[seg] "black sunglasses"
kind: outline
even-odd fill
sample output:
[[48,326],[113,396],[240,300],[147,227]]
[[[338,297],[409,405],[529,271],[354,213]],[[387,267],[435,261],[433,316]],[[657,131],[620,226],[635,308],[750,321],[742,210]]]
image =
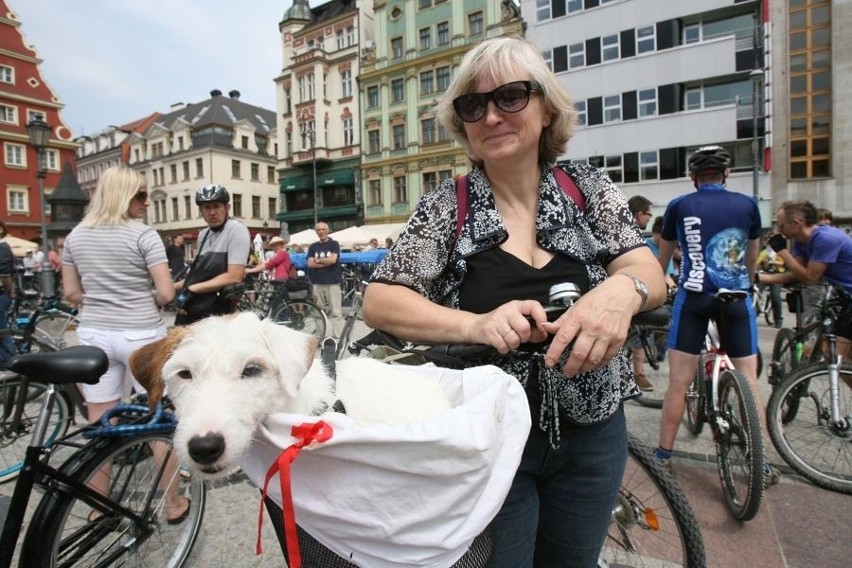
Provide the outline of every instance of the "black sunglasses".
[[489,100],[494,102],[497,107],[504,112],[515,113],[524,109],[528,105],[531,92],[542,92],[541,84],[534,81],[516,81],[502,85],[487,93],[473,93],[462,95],[453,100],[453,106],[459,118],[466,122],[477,122],[485,116]]
[[148,199],[149,194],[147,192],[143,191],[139,191],[134,195],[133,199],[145,203]]

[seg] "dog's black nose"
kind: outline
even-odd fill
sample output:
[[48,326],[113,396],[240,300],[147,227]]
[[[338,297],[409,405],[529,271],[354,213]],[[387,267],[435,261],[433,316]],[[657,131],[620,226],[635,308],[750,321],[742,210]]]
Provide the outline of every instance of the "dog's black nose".
[[207,465],[215,463],[221,457],[225,450],[225,439],[221,434],[210,432],[203,436],[193,436],[189,441],[187,445],[188,450],[191,457],[196,463]]

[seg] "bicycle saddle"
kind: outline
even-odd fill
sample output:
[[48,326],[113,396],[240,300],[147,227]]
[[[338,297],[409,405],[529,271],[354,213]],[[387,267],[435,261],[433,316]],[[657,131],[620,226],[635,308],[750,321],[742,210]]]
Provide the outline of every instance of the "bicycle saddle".
[[100,348],[89,346],[75,346],[59,351],[53,352],[22,354],[14,356],[9,361],[6,368],[24,376],[41,379],[52,384],[65,384],[79,382],[90,384],[96,384],[107,370],[109,365],[108,357]]
[[729,303],[740,300],[744,300],[748,297],[748,293],[743,290],[733,290],[722,288],[717,291],[715,297],[724,303]]
[[649,311],[639,313],[633,316],[632,321],[632,325],[659,327],[664,327],[668,325],[670,317],[669,312],[663,305]]

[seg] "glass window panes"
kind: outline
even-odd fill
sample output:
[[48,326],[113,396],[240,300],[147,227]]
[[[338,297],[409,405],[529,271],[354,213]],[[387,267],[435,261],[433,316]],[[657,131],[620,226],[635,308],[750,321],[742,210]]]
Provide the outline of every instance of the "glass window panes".
[[803,75],[799,75],[790,77],[790,94],[804,94],[807,90],[807,77]]
[[812,165],[812,177],[829,177],[831,174],[829,166],[829,160],[813,160]]
[[696,23],[685,26],[683,31],[684,37],[684,43],[688,44],[692,43],[696,43],[700,41],[701,37],[701,30],[700,25]]
[[830,28],[827,27],[825,28],[816,29],[811,31],[811,43],[812,47],[821,47],[829,45],[830,41]]
[[830,54],[828,50],[820,50],[814,51],[811,55],[811,68],[816,69],[829,68],[831,63],[830,58]]
[[610,156],[605,156],[604,161],[606,171],[613,183],[621,183],[623,180],[622,155],[612,155]]
[[812,112],[817,113],[827,113],[830,109],[830,99],[829,95],[820,94],[812,96]]
[[379,106],[379,86],[369,86],[367,90],[368,108],[375,108]]
[[437,24],[437,41],[438,45],[446,45],[449,41],[449,26],[448,22],[442,22]]
[[825,134],[829,133],[830,129],[830,121],[828,115],[823,115],[821,116],[814,116],[811,120],[811,134]]
[[603,102],[604,123],[616,122],[621,120],[621,94],[617,95],[613,95],[604,97]]
[[697,88],[688,89],[685,94],[685,110],[692,110],[701,108],[702,104],[702,93],[701,89]]
[[829,145],[829,138],[814,138],[812,141],[812,155],[825,155],[829,154],[830,150]]
[[646,151],[644,152],[640,152],[639,159],[640,157],[640,180],[654,180],[659,178],[659,170],[658,155],[656,151]]
[[434,90],[434,76],[432,70],[420,73],[420,95],[426,95],[432,93]]
[[437,80],[437,91],[445,91],[449,87],[450,81],[450,66],[442,67],[436,70]]
[[483,11],[478,11],[469,15],[468,19],[469,33],[472,35],[477,35],[483,33]]
[[392,131],[393,129],[393,138],[394,150],[400,150],[405,148],[405,129],[404,125],[400,124],[401,125],[394,125]]
[[551,19],[551,11],[550,7],[551,0],[536,0],[536,15],[537,21],[545,21]]
[[394,203],[404,203],[408,201],[406,183],[406,178],[403,176],[395,176],[394,179]]
[[380,135],[379,130],[369,130],[368,133],[368,146],[370,154],[375,154],[380,152]]
[[651,52],[655,50],[655,27],[653,25],[637,28],[636,33],[636,49],[637,53]]
[[584,101],[575,101],[575,108],[577,112],[577,125],[582,126],[587,126],[587,103],[584,99]]
[[807,140],[791,140],[789,144],[790,152],[790,157],[802,157],[807,156]]
[[567,0],[567,13],[571,13],[579,11],[583,8],[583,0]]
[[420,50],[427,50],[431,48],[431,28],[424,28],[419,31],[420,39]]
[[790,34],[789,51],[798,51],[803,50],[807,48],[807,32],[801,32]]
[[585,43],[581,42],[574,44],[568,46],[569,58],[569,68],[573,69],[585,66]]
[[805,136],[807,133],[807,118],[795,118],[790,120],[790,133],[791,137],[796,136]]
[[430,144],[435,142],[435,118],[429,118],[421,121],[421,140],[423,144]]
[[647,89],[638,90],[638,113],[640,117],[651,116],[656,115],[657,109],[657,97],[655,88],[651,88]]
[[796,115],[805,114],[807,111],[807,97],[792,97],[790,103],[790,115]]
[[601,40],[602,53],[603,61],[609,61],[619,59],[619,34],[613,34],[608,36],[604,36]]
[[391,82],[392,102],[399,102],[404,100],[404,79],[396,79]]
[[392,58],[397,59],[403,56],[403,38],[393,38],[391,41],[391,48]]
[[370,205],[382,205],[381,183],[381,179],[374,179],[369,181],[369,186],[370,190],[369,194],[370,198]]

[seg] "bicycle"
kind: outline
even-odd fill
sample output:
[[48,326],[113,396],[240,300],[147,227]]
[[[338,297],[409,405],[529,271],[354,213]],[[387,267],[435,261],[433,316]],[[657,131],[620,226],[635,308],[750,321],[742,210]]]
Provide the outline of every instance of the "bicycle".
[[[42,398],[49,388],[48,383],[10,372],[0,373],[0,483],[16,478],[23,466],[28,438],[33,432]],[[9,317],[17,353],[57,351],[65,345],[64,334],[76,321],[76,310],[60,303],[54,298],[40,302],[28,316],[16,315],[14,309]],[[48,446],[64,435],[75,421],[75,408],[85,419],[87,412],[81,393],[74,384],[61,385],[47,423],[45,442]],[[51,334],[39,323],[58,320],[59,334]]]
[[838,315],[832,311],[839,304],[844,304],[847,318],[852,308],[849,297],[839,290],[828,288],[823,302],[819,336],[820,340],[814,347],[814,351],[821,351],[822,339],[826,340],[828,355],[825,360],[800,365],[773,389],[767,407],[767,424],[771,440],[781,456],[796,471],[820,487],[852,495],[852,427],[852,365],[843,363],[837,353],[836,337],[832,332],[832,326]]
[[341,359],[347,352],[351,352],[350,347],[352,333],[356,323],[362,320],[361,308],[363,303],[363,295],[367,286],[367,282],[360,282],[358,287],[352,298],[352,303],[348,313],[344,319],[344,325],[336,347],[336,358]]
[[[152,414],[145,405],[120,405],[104,415],[101,425],[89,425],[46,446],[47,420],[57,399],[57,387],[75,382],[96,383],[108,367],[107,357],[99,348],[76,346],[59,352],[17,355],[10,360],[9,368],[23,376],[48,377],[49,386],[41,401],[41,409],[9,507],[2,531],[3,546],[0,550],[0,568],[7,568],[13,560],[31,495],[37,482],[45,491],[32,516],[19,552],[19,566],[106,566],[129,561],[140,565],[179,567],[184,565],[199,533],[206,503],[206,486],[199,480],[182,481],[176,467],[170,479],[163,476],[172,453],[171,437],[175,426],[174,414],[160,406]],[[184,520],[178,524],[167,523],[164,516],[166,486],[184,483],[180,490],[188,493],[190,508]],[[109,494],[105,495],[90,486],[94,478],[105,469],[110,472]],[[72,452],[57,468],[49,464],[50,458],[61,448]],[[92,438],[86,443],[80,442],[81,437]]]
[[[643,390],[642,396],[632,399],[641,405],[652,408],[662,408],[663,403],[669,380],[669,369],[666,353],[664,349],[668,340],[670,320],[670,312],[664,305],[653,310],[637,314],[632,320],[625,346],[627,356],[633,363],[635,373],[637,369],[637,363],[643,358],[636,359],[637,352],[644,354],[644,361],[642,367],[642,374],[651,386],[653,390]],[[638,371],[636,380],[639,381]]]
[[[734,518],[741,520],[751,520],[757,515],[763,498],[764,484],[764,453],[757,407],[753,392],[745,376],[734,368],[728,355],[721,349],[716,323],[711,320],[706,336],[706,346],[700,355],[696,374],[686,394],[686,412],[689,431],[696,436],[702,433],[704,422],[710,425],[715,443],[719,476],[726,506]],[[747,299],[747,292],[722,289],[715,296],[725,304]]]
[[773,309],[772,302],[771,285],[758,283],[754,287],[752,293],[752,301],[756,317],[763,315],[767,325],[776,325],[775,313]]
[[[686,497],[672,473],[657,460],[652,451],[634,436],[628,433],[628,460],[612,515],[609,531],[599,561],[598,566],[663,566],[667,565],[706,566],[703,541],[698,523]],[[374,330],[366,336],[351,343],[348,347],[350,352],[357,355],[379,351],[378,358],[406,364],[432,363],[438,366],[460,369],[477,364],[489,362],[497,352],[488,345],[417,345],[401,341],[393,336],[379,330]],[[569,306],[556,304],[557,295],[551,287],[551,305],[545,306],[549,319],[556,320]],[[656,315],[651,317],[651,321],[658,321]]]
[[237,291],[238,295],[236,307],[237,311],[251,311],[255,313],[261,318],[268,318],[280,324],[314,336],[320,341],[325,337],[328,325],[327,315],[306,293],[304,298],[294,298],[294,294],[281,285],[263,278],[257,278],[253,288],[243,288]]
[[777,332],[773,345],[772,360],[767,369],[767,378],[773,389],[783,382],[789,374],[804,363],[816,363],[823,358],[822,346],[824,342],[822,319],[837,311],[841,306],[841,296],[832,294],[830,287],[824,286],[819,311],[804,311],[803,285],[790,285],[786,298],[789,310],[795,314],[796,323],[794,329],[782,328]]

